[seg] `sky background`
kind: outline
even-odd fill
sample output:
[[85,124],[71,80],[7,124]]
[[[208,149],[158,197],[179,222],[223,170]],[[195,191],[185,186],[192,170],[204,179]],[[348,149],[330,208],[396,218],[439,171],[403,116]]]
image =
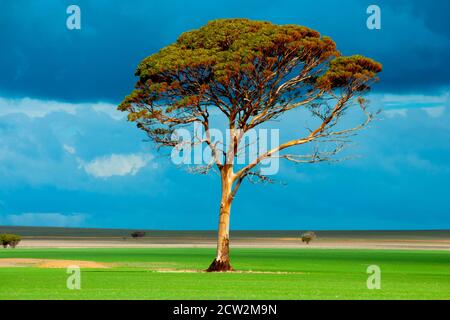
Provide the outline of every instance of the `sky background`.
[[[215,229],[217,225],[220,183],[217,176],[193,175],[176,167],[155,149],[138,129],[114,108],[135,84],[134,70],[142,59],[174,41],[181,32],[200,27],[211,19],[237,17],[270,21],[274,23],[305,25],[333,38],[343,54],[362,54],[380,61],[384,67],[380,82],[369,95],[373,108],[384,109],[378,120],[356,138],[351,150],[358,157],[349,161],[330,164],[296,165],[282,161],[277,185],[243,185],[232,207],[231,229],[450,229],[450,67],[447,59],[450,48],[450,2],[445,0],[424,1],[300,0],[155,1],[82,0],[62,1],[0,0],[0,225],[15,225],[168,229]],[[366,28],[367,8],[372,3],[381,7],[381,31]],[[81,7],[81,30],[68,30],[66,9],[72,3]],[[287,122],[279,124],[281,131],[290,129]]]

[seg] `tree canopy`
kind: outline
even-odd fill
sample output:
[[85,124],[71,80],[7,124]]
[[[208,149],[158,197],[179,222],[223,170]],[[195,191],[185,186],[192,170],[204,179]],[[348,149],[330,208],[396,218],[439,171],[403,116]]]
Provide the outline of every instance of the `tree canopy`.
[[128,111],[128,120],[137,122],[139,127],[145,130],[154,141],[167,145],[175,145],[177,141],[171,141],[171,134],[176,127],[195,122],[201,123],[208,127],[209,108],[217,108],[230,119],[230,123],[234,128],[246,131],[274,118],[287,111],[300,106],[311,106],[311,103],[339,89],[349,97],[355,93],[368,90],[370,81],[376,80],[376,74],[381,71],[381,64],[371,59],[359,55],[347,57],[341,56],[332,40],[309,28],[295,25],[276,25],[269,22],[254,21],[245,19],[221,19],[210,22],[199,29],[183,33],[176,42],[164,48],[159,52],[144,59],[137,68],[136,74],[139,78],[134,91],[119,105],[119,110]]

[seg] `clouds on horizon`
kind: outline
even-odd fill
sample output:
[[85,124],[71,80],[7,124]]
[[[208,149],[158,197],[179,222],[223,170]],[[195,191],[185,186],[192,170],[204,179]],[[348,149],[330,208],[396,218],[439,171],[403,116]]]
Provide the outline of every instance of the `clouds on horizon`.
[[86,221],[87,216],[84,214],[72,214],[50,213],[24,213],[22,214],[15,214],[7,215],[3,217],[0,214],[0,225],[26,226],[55,227],[79,227],[84,225]]
[[[114,115],[96,110],[87,103],[72,109],[56,108],[39,117],[28,113],[21,108],[0,115],[0,200],[0,215],[17,216],[14,221],[38,221],[33,216],[20,216],[28,212],[84,212],[90,218],[78,221],[80,226],[184,229],[215,229],[220,182],[215,175],[205,176],[190,175],[155,153],[151,144],[145,141],[142,133],[124,119],[118,121]],[[268,217],[277,215],[270,223],[271,228],[329,228],[402,227],[450,225],[450,220],[445,214],[450,208],[445,196],[446,182],[450,177],[450,149],[448,145],[450,113],[447,92],[436,95],[373,95],[369,97],[375,108],[386,106],[388,110],[368,129],[359,134],[349,152],[362,157],[334,165],[323,164],[297,166],[281,161],[281,172],[274,178],[288,185],[261,186],[245,183],[239,193],[233,206],[233,225],[239,229],[269,228],[268,222],[254,217],[256,213],[264,212]],[[50,216],[46,224],[61,223],[57,218]],[[21,106],[31,99],[25,99],[12,104]],[[343,190],[343,194],[333,195],[336,188]],[[3,219],[4,223],[12,223],[12,218]],[[38,104],[45,105],[45,101],[33,100]],[[388,114],[397,109],[401,114]],[[341,203],[330,207],[328,203]],[[435,114],[428,109],[440,111]],[[317,201],[325,196],[326,201]],[[278,203],[284,203],[282,210]],[[342,196],[348,192],[350,197]]]
[[[115,176],[135,175],[150,162],[153,157],[151,155],[139,154],[129,154],[125,155],[117,154],[113,154],[96,158],[87,163],[81,160],[80,161],[80,166],[90,175],[97,178],[107,178]],[[157,168],[156,163],[152,168]]]
[[125,118],[124,113],[116,110],[116,106],[112,104],[99,102],[93,103],[70,103],[62,101],[36,99],[28,97],[20,98],[7,98],[0,96],[0,116],[11,114],[24,114],[30,118],[41,118],[53,112],[65,112],[74,115],[85,110],[90,110],[101,113],[104,113],[117,121]]
[[[38,100],[29,98],[19,99],[6,99],[0,97],[0,188],[11,189],[24,185],[39,187],[46,186],[55,186],[59,188],[95,190],[103,185],[95,180],[99,178],[103,179],[129,175],[131,179],[138,179],[137,172],[148,170],[157,173],[150,146],[143,142],[145,136],[126,121],[121,113],[115,110],[115,106],[101,103],[68,104],[63,102]],[[103,188],[122,188],[118,181],[103,186]],[[39,114],[35,109],[40,110]]]

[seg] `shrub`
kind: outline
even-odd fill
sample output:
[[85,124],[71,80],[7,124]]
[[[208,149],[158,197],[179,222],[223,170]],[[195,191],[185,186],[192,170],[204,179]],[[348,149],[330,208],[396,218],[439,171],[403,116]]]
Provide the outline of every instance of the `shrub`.
[[6,248],[9,246],[12,248],[14,248],[18,245],[21,240],[21,238],[19,235],[11,234],[0,234],[0,242],[3,247]]
[[0,234],[0,243],[4,248],[8,248],[7,247],[9,243],[5,234]]
[[306,242],[306,244],[309,244],[309,242],[316,239],[317,237],[315,233],[310,231],[308,232],[307,232],[303,234],[302,234],[301,238],[302,242]]
[[131,237],[136,238],[141,238],[145,236],[146,234],[145,232],[141,231],[135,231],[131,233]]

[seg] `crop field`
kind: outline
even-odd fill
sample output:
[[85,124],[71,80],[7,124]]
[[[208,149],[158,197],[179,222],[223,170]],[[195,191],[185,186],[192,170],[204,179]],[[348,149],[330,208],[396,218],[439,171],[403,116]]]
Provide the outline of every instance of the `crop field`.
[[[255,248],[232,248],[232,263],[237,272],[227,273],[206,273],[202,271],[208,266],[214,256],[214,248],[22,248],[0,250],[0,299],[296,299],[450,299],[450,251],[442,250],[336,249],[311,248],[307,249]],[[81,265],[81,290],[68,290],[66,283],[69,276],[66,269],[67,265]],[[366,269],[371,265],[377,265],[381,270],[381,289],[369,290],[366,283],[369,276]]]

